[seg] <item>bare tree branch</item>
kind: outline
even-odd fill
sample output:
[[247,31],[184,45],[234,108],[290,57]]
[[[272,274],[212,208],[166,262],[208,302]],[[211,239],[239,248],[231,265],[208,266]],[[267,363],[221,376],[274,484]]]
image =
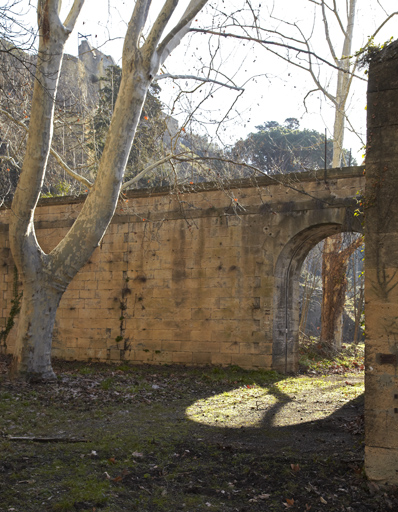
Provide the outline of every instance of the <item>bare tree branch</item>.
[[193,19],[205,5],[208,0],[191,0],[190,4],[177,24],[162,41],[159,45],[157,51],[160,61],[160,66],[172,51],[179,45],[181,40],[191,28],[190,27]]
[[75,0],[64,23],[65,30],[68,32],[72,32],[78,17],[84,4],[85,0]]
[[[90,181],[85,178],[72,170],[63,160],[61,156],[51,147],[50,152],[54,157],[61,167],[66,171],[68,175],[80,182],[88,188],[91,188],[93,185]],[[8,112],[0,108],[0,114],[4,115],[14,123],[23,128],[28,134],[29,128],[23,122],[16,119]]]
[[20,170],[22,168],[19,165],[12,156],[8,156],[2,155],[0,156],[0,160],[7,161],[8,161],[14,166]]
[[[325,2],[322,0],[321,4],[322,8],[323,21],[326,39],[333,59],[336,63],[339,60],[337,56],[333,45],[331,41],[329,29],[329,25],[327,19],[325,11]],[[340,25],[341,27],[341,23],[340,21]],[[343,28],[343,32],[345,32],[344,30]]]
[[153,81],[157,81],[168,78],[175,79],[190,79],[199,81],[204,82],[212,83],[238,91],[243,91],[244,89],[240,87],[228,84],[209,78],[201,77],[193,75],[177,75],[169,73],[165,73],[158,76],[157,74]]
[[238,39],[251,41],[261,43],[267,45],[277,46],[296,51],[300,53],[311,55],[320,61],[335,69],[344,72],[348,72],[340,67],[324,59],[318,55],[314,52],[307,50],[302,49],[283,43],[255,38],[254,37],[238,35],[238,34],[218,32],[211,30],[205,29],[191,28],[190,31],[195,32],[214,35],[224,37],[230,37]]
[[[148,173],[160,165],[174,158],[177,158],[178,155],[170,154],[168,155],[167,155],[163,158],[150,165],[144,169],[138,174],[133,178],[122,185],[121,190],[122,191],[123,191],[129,188],[129,187],[137,182]],[[180,153],[182,154],[180,155],[184,154],[186,153]]]
[[174,0],[167,0],[153,25],[151,30],[143,46],[143,51],[151,55],[155,52],[155,50],[166,27],[178,4],[178,1]]
[[127,64],[128,60],[131,59],[139,45],[141,34],[148,16],[149,9],[151,4],[151,0],[137,0],[135,4],[134,10],[128,25],[126,36],[124,42],[122,57],[122,62]]

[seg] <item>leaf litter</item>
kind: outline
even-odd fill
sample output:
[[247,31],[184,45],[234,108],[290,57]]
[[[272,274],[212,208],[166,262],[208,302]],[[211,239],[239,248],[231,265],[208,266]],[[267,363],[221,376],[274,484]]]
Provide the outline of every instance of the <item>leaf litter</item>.
[[[2,370],[0,385],[0,495],[0,511],[91,511],[113,512],[137,510],[141,512],[218,510],[222,511],[338,511],[357,512],[398,510],[397,488],[366,482],[363,471],[363,372],[336,374],[330,372],[286,377],[273,372],[243,370],[239,368],[198,368],[89,364],[56,361],[54,365],[58,378],[54,384],[31,384],[10,382],[6,371]],[[12,437],[85,438],[86,443],[62,443],[13,442]],[[4,358],[2,368],[9,362]]]

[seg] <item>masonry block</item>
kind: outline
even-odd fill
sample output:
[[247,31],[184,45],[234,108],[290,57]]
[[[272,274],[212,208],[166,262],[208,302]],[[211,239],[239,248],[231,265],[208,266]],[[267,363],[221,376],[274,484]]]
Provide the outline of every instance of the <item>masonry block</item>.
[[155,351],[153,355],[153,360],[154,362],[163,363],[171,363],[173,362],[172,355],[173,357],[173,352],[161,351]]
[[249,355],[245,354],[231,354],[231,363],[235,365],[237,365],[243,368],[253,368],[255,360],[256,360],[256,356]]
[[225,353],[214,353],[216,354],[211,354],[211,364],[218,365],[222,365],[224,366],[233,364],[232,363],[232,355]]
[[212,353],[210,352],[200,352],[198,353],[192,353],[192,363],[202,365],[207,364],[211,364],[212,362]]
[[108,353],[109,353],[109,359],[112,361],[120,361],[121,357],[121,353],[120,349],[110,349]]
[[138,338],[131,343],[132,347],[136,350],[145,350],[156,351],[154,350],[160,351],[162,348],[162,342],[163,341],[150,339],[146,340],[141,340]]
[[149,362],[153,361],[153,351],[151,350],[147,350],[143,349],[145,350],[134,350],[134,360],[137,361],[145,362]]
[[172,361],[175,363],[182,363],[191,364],[193,361],[193,356],[191,352],[173,352],[172,357]]

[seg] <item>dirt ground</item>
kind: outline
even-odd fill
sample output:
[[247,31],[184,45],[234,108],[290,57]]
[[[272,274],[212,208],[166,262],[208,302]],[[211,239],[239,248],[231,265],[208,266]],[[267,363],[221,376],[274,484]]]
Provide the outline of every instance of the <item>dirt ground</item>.
[[378,486],[367,481],[363,471],[363,372],[323,371],[287,377],[273,372],[243,370],[239,368],[191,368],[172,366],[117,366],[56,361],[54,365],[58,380],[50,384],[25,384],[9,382],[7,361],[0,360],[0,511],[95,511],[108,512],[131,511],[285,511],[398,511],[398,493],[396,488]]

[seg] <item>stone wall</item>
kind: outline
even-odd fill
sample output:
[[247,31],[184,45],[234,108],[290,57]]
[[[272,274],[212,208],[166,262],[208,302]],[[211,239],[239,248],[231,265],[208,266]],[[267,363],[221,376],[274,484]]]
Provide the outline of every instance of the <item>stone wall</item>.
[[[219,190],[207,184],[196,190],[129,192],[127,202],[119,205],[115,216],[100,246],[72,282],[63,297],[57,315],[52,355],[68,359],[111,361],[127,360],[139,363],[235,364],[245,368],[278,366],[272,363],[274,318],[285,317],[275,310],[275,270],[279,259],[278,280],[285,266],[279,256],[284,248],[306,230],[343,224],[347,210],[363,179],[361,168],[329,171],[328,181],[306,174],[253,181],[242,180],[229,190]],[[39,241],[45,252],[51,251],[66,233],[80,210],[83,198],[42,199],[36,211],[36,228]],[[12,304],[14,267],[8,247],[8,210],[3,208],[0,212],[0,303],[1,325],[4,326]],[[297,345],[291,345],[289,356],[292,370],[297,361]],[[7,339],[6,352],[12,352],[15,327]],[[293,308],[298,309],[298,303],[293,301]]]
[[366,373],[365,377],[366,391],[365,406],[366,446],[366,471],[369,479],[398,484],[398,272],[398,100],[398,42],[395,42],[373,59],[369,71],[368,98],[368,133],[366,167],[365,226],[365,295]]

